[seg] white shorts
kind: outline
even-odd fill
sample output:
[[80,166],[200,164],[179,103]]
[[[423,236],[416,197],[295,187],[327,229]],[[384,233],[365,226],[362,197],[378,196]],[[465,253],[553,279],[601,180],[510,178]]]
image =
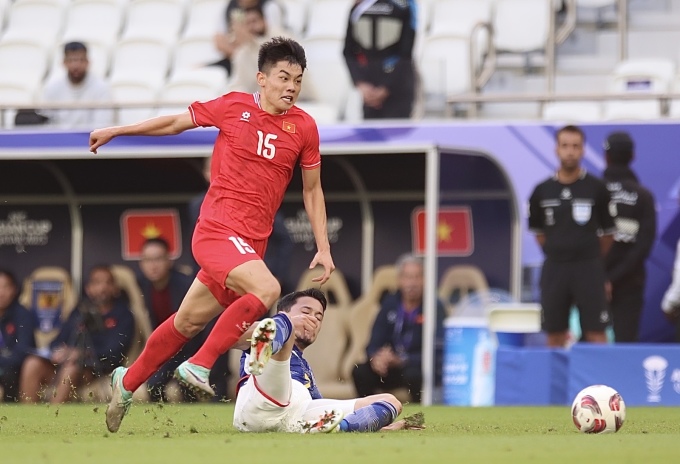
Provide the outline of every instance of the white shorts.
[[[302,429],[301,424],[310,420],[316,420],[326,411],[333,409],[343,410],[344,415],[354,412],[356,400],[312,399],[307,388],[301,383],[291,379],[289,363],[270,360],[264,371],[273,375],[277,370],[279,375],[259,376],[255,380],[252,376],[240,389],[237,396],[235,407],[233,424],[239,431],[248,432],[277,432],[300,433]],[[289,390],[289,400],[287,404],[276,400],[267,392],[274,391],[280,391],[281,386]],[[278,385],[268,385],[274,382]],[[286,381],[290,385],[283,385]]]

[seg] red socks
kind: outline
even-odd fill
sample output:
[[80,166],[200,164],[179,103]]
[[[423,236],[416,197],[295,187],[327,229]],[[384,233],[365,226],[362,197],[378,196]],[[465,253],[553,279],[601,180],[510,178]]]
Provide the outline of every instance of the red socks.
[[190,358],[189,362],[206,368],[211,369],[218,357],[232,347],[249,326],[268,311],[259,298],[252,294],[245,294],[229,306],[219,317],[215,325],[204,344],[194,356]]
[[132,364],[123,377],[123,387],[130,392],[134,392],[159,369],[166,362],[179,352],[189,339],[176,330],[174,324],[175,314],[173,314],[154,330],[147,341],[145,347],[137,360]]

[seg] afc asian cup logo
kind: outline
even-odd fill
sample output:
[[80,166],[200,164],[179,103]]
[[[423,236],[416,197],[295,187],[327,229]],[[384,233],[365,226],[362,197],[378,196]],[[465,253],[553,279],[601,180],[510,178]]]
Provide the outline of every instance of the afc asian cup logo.
[[645,371],[646,384],[648,391],[647,401],[653,403],[657,403],[661,401],[661,393],[665,378],[666,370],[668,366],[668,362],[664,357],[658,356],[651,356],[644,359],[642,364]]

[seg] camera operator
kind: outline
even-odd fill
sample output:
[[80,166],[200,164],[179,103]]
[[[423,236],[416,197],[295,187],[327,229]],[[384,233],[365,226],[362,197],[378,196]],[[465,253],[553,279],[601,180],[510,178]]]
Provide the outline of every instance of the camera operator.
[[133,338],[134,320],[126,302],[119,298],[113,275],[107,266],[96,266],[90,271],[85,290],[86,296],[72,313],[62,327],[59,334],[51,344],[51,351],[48,358],[33,354],[29,355],[24,362],[20,380],[21,400],[25,402],[38,402],[42,387],[46,388],[44,396],[46,400],[55,403],[62,403],[77,398],[75,391],[82,385],[86,385],[94,378],[109,374],[117,366],[123,363],[123,359],[129,348]]

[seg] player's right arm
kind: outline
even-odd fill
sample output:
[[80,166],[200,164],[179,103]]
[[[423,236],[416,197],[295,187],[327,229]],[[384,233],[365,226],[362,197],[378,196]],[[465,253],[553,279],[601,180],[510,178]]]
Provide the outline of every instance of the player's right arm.
[[89,142],[90,148],[90,152],[96,154],[99,147],[107,143],[114,138],[119,136],[140,135],[155,136],[174,135],[196,127],[196,124],[189,111],[187,111],[179,114],[159,116],[138,123],[121,126],[115,126],[99,129],[91,132]]

